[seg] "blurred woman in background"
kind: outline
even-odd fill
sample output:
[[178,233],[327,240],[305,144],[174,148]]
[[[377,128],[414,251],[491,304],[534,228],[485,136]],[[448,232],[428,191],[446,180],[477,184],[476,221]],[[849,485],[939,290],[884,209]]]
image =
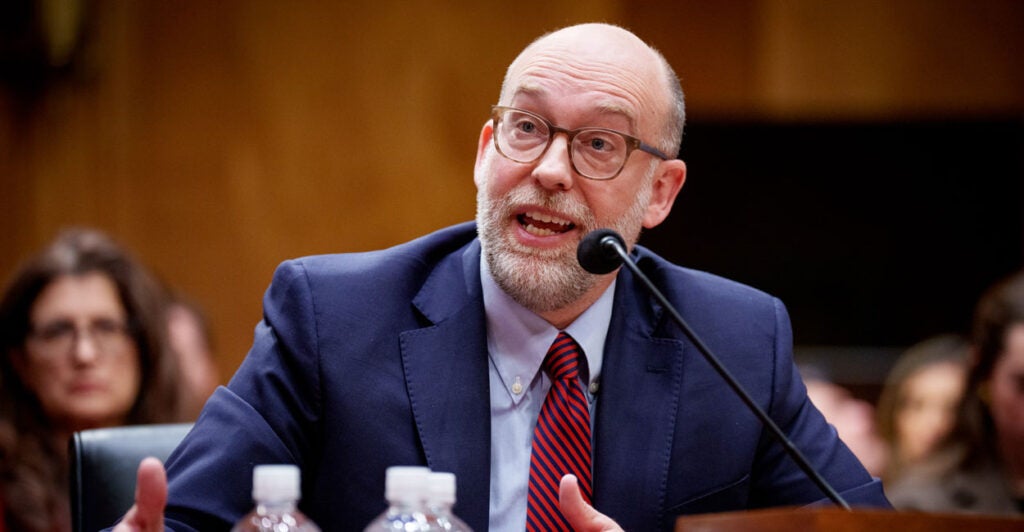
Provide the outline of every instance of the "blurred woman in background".
[[995,285],[982,296],[976,309],[972,331],[972,349],[964,396],[959,405],[953,430],[937,451],[924,463],[907,469],[905,475],[885,490],[896,508],[949,512],[953,511],[995,514],[1019,514],[1024,512],[1024,271]]
[[879,399],[877,408],[878,428],[888,447],[889,462],[883,477],[886,485],[896,482],[906,467],[920,462],[930,455],[953,429],[957,407],[962,398],[965,384],[969,344],[965,337],[950,334],[933,337],[913,345],[900,357],[889,373]]
[[67,445],[71,434],[79,430],[128,424],[183,421],[180,405],[177,362],[168,349],[164,294],[154,277],[103,233],[91,230],[69,230],[19,268],[9,282],[0,302],[0,505],[7,531],[64,531],[70,528]]

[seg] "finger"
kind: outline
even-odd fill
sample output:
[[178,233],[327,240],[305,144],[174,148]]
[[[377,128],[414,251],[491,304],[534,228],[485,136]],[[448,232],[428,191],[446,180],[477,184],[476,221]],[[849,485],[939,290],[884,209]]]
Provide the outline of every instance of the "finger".
[[166,473],[162,464],[157,458],[147,457],[140,464],[138,469],[134,511],[125,516],[133,518],[134,530],[147,531],[163,531],[163,515],[167,498],[167,484]]
[[575,476],[566,474],[560,481],[559,503],[561,512],[576,532],[622,531],[622,529],[610,518],[599,512],[584,499]]
[[135,517],[137,510],[137,506],[133,505],[123,517],[119,523],[112,529],[112,532],[141,532],[140,528],[134,525]]

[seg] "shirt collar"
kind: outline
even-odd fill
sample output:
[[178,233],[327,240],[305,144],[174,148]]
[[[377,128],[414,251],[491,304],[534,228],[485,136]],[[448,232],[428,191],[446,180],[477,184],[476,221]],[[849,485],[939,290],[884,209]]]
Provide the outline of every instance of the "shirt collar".
[[[491,355],[491,361],[514,401],[518,401],[524,388],[529,386],[539,370],[548,349],[560,331],[539,316],[521,305],[499,287],[491,275],[485,258],[481,257],[480,263],[482,291],[486,317],[488,350]],[[615,280],[597,300],[565,329],[584,350],[589,371],[589,386],[597,382],[600,377],[604,348],[613,307]]]

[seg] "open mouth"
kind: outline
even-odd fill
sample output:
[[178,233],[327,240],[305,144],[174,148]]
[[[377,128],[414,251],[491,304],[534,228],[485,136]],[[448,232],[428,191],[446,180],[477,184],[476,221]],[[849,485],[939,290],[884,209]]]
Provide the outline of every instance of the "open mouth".
[[521,226],[529,233],[536,236],[550,236],[565,233],[576,227],[572,222],[538,212],[527,212],[517,216],[517,219]]

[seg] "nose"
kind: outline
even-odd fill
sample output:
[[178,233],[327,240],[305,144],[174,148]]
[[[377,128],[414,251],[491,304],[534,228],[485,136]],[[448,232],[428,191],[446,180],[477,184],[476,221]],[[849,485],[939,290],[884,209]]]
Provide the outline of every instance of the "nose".
[[72,352],[73,358],[76,364],[89,364],[95,361],[99,355],[99,349],[97,343],[90,333],[81,333],[75,336]]
[[566,191],[572,188],[575,177],[574,169],[571,162],[567,135],[558,132],[553,138],[548,148],[537,163],[532,174],[545,189]]

